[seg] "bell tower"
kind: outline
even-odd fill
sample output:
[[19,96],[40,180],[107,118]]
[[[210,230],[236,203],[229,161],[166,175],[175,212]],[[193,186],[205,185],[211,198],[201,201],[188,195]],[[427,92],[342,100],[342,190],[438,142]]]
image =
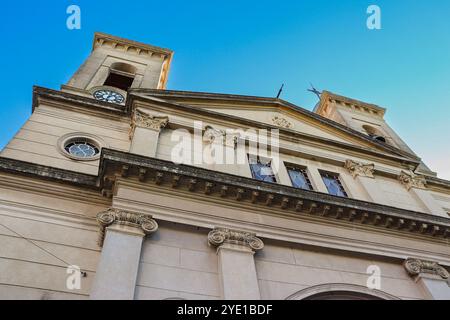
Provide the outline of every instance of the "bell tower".
[[101,33],[96,33],[94,39],[92,52],[83,65],[79,68],[66,85],[61,86],[63,91],[91,97],[107,102],[124,103],[126,98],[127,90],[131,88],[165,89],[168,77],[168,74],[173,54],[171,50],[157,47]]
[[[324,90],[320,97],[320,101],[315,107],[314,112],[324,117],[334,121],[367,135],[377,141],[394,147],[415,156],[413,151],[387,123],[384,119],[386,109],[374,104],[367,103],[332,93]],[[437,174],[431,171],[422,161],[416,171],[419,173],[434,176]]]

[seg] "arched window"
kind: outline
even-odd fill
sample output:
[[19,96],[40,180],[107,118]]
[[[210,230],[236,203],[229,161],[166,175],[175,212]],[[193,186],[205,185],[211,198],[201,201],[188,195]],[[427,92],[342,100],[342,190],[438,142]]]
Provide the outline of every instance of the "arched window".
[[136,72],[136,67],[132,66],[132,65],[120,62],[114,62],[110,67],[109,74],[104,84],[105,86],[109,86],[121,89],[127,91],[131,86],[134,80]]
[[302,290],[288,297],[286,300],[399,300],[399,298],[379,290],[371,289],[363,286],[350,284],[342,284],[338,283],[334,284],[326,284],[310,287]]
[[383,133],[378,129],[369,125],[363,125],[362,127],[366,132],[369,136],[375,140],[385,143],[386,143],[386,139]]

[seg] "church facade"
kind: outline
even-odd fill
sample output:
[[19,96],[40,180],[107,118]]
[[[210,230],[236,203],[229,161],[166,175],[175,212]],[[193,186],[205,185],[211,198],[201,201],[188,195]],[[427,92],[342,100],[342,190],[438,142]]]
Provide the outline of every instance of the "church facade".
[[94,39],[92,53],[70,80],[58,90],[33,87],[32,115],[0,154],[0,299],[292,299],[450,299],[450,182],[437,177],[384,120],[385,108],[324,91],[313,112],[277,98],[165,90],[173,51],[97,32]]

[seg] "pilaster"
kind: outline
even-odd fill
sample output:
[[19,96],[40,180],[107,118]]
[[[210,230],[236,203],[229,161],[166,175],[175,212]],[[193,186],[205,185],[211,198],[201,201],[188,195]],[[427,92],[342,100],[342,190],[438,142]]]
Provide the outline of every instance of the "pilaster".
[[222,291],[222,298],[228,300],[260,300],[260,294],[254,258],[255,251],[261,250],[264,246],[263,242],[255,234],[242,231],[220,228],[216,228],[209,233],[208,238],[209,244],[217,247],[217,251],[219,262],[219,272]]
[[132,300],[134,295],[143,239],[147,235],[156,232],[158,225],[150,216],[132,212],[112,208],[97,215],[97,220],[100,226],[98,244],[103,247],[92,288],[90,298],[98,300]]
[[155,157],[156,155],[160,131],[168,125],[169,118],[165,116],[154,116],[149,114],[138,108],[134,112],[132,116],[132,121],[130,131],[130,138],[131,142],[130,153],[132,153],[150,157]]

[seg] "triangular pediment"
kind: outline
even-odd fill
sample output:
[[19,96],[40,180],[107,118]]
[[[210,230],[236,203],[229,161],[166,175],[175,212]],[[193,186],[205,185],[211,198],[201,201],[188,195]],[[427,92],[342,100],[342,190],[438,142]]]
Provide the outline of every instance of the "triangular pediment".
[[293,133],[299,133],[312,138],[316,137],[320,140],[341,143],[384,154],[389,155],[417,160],[413,155],[410,155],[394,147],[376,142],[366,135],[307,110],[278,99],[242,96],[209,94],[188,92],[168,91],[156,91],[152,90],[151,92],[139,92],[139,95],[148,97],[152,99],[174,103],[181,106],[186,106],[211,111],[217,114],[222,114],[231,118],[239,118],[245,120],[250,120],[262,124],[266,124],[270,127],[279,127]]

